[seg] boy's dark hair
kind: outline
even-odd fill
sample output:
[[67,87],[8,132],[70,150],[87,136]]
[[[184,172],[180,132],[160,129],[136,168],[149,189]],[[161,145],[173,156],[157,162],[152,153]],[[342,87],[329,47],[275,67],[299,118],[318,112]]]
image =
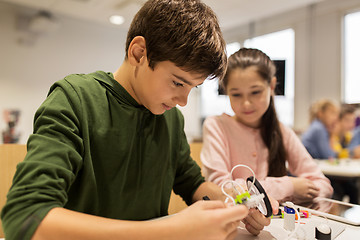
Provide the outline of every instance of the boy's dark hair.
[[[287,175],[285,162],[287,158],[281,130],[275,109],[273,96],[271,96],[269,107],[262,117],[261,119],[260,132],[263,140],[269,152],[268,165],[268,176],[277,177]],[[232,71],[238,68],[243,69],[250,67],[254,67],[259,75],[269,84],[276,73],[276,68],[274,62],[263,52],[257,49],[242,48],[229,57],[227,70],[223,81],[221,82],[222,86],[225,90],[228,83],[229,77]]]
[[350,114],[354,114],[356,110],[356,107],[350,104],[343,104],[341,107],[339,117],[341,120],[345,115]]
[[129,46],[134,37],[141,36],[145,37],[147,52],[147,57],[149,61],[149,65],[153,70],[157,62],[166,61],[171,61],[177,66],[188,72],[193,72],[202,74],[206,77],[213,78],[217,77],[221,79],[224,75],[227,63],[227,59],[225,49],[225,43],[215,13],[206,5],[198,0],[148,0],[135,16],[129,29],[126,44],[126,60]]

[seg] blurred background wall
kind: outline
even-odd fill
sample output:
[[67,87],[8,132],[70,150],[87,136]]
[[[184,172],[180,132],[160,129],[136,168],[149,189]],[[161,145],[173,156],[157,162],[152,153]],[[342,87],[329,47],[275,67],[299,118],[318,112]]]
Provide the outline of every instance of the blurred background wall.
[[[21,115],[17,126],[20,133],[20,143],[25,143],[32,131],[33,115],[41,103],[46,97],[49,87],[56,81],[71,73],[88,73],[98,70],[114,72],[123,60],[126,35],[127,31],[113,26],[81,20],[62,15],[57,15],[57,24],[51,29],[34,34],[29,32],[19,16],[32,14],[35,10],[0,1],[0,117],[5,109],[18,109]],[[343,97],[343,75],[342,54],[343,42],[342,38],[343,26],[343,18],[347,13],[360,10],[360,0],[325,0],[314,4],[268,17],[256,19],[248,23],[228,28],[223,31],[227,43],[238,42],[242,45],[246,39],[285,29],[292,28],[295,34],[295,68],[294,77],[293,128],[302,131],[308,126],[308,108],[311,102],[319,98],[327,97],[341,101]],[[188,106],[180,108],[185,117],[185,130],[190,140],[201,138],[201,123],[204,117],[201,112],[201,88],[193,90],[189,97]],[[6,127],[5,121],[0,118],[0,131]]]

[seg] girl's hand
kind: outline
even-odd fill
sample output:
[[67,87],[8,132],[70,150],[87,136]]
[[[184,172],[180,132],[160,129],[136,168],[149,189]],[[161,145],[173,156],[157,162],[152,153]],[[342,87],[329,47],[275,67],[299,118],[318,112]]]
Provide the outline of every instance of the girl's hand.
[[270,201],[270,203],[272,207],[273,215],[276,215],[278,213],[279,209],[279,202],[270,196],[268,194],[268,197]]
[[[248,231],[254,235],[258,235],[260,232],[264,227],[269,225],[271,220],[270,218],[266,218],[259,210],[255,209],[250,209],[249,211],[249,215],[242,221],[245,225],[245,227]],[[277,214],[279,210],[279,202],[270,196],[268,196],[272,207],[273,214]]]
[[310,180],[305,178],[295,177],[291,177],[292,182],[294,187],[294,198],[297,199],[302,202],[312,202],[313,199],[319,195],[319,188],[315,186],[313,182]]
[[259,234],[262,229],[263,231],[264,226],[268,226],[270,224],[271,220],[270,218],[266,218],[259,210],[255,209],[250,209],[249,211],[249,215],[243,220],[242,221],[245,225],[245,227],[250,233],[254,235],[258,235]]

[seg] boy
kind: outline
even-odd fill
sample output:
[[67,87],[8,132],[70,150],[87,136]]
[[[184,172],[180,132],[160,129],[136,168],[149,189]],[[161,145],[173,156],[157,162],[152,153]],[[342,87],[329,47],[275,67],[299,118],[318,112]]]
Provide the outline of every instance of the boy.
[[149,0],[137,13],[128,32],[125,61],[114,74],[101,72],[68,76],[51,87],[48,97],[35,114],[34,131],[28,142],[28,153],[24,161],[19,164],[2,215],[6,239],[200,239],[230,239],[236,236],[238,222],[246,216],[247,230],[257,235],[264,225],[268,225],[270,220],[265,218],[257,211],[251,211],[250,216],[245,206],[227,207],[220,201],[200,201],[172,217],[151,221],[141,221],[166,216],[172,188],[190,205],[206,195],[213,199],[223,199],[220,188],[204,181],[199,168],[189,155],[189,149],[183,129],[184,125],[181,113],[174,107],[178,104],[182,106],[186,105],[189,92],[192,88],[201,84],[208,76],[222,78],[226,67],[225,45],[215,15],[210,8],[196,0]]

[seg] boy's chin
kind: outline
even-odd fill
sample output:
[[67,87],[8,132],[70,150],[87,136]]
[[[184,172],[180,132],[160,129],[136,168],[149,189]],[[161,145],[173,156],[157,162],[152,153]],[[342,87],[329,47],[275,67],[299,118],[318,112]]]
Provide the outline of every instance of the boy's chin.
[[164,114],[166,110],[164,109],[149,109],[148,107],[148,109],[152,114],[156,115],[160,115]]

